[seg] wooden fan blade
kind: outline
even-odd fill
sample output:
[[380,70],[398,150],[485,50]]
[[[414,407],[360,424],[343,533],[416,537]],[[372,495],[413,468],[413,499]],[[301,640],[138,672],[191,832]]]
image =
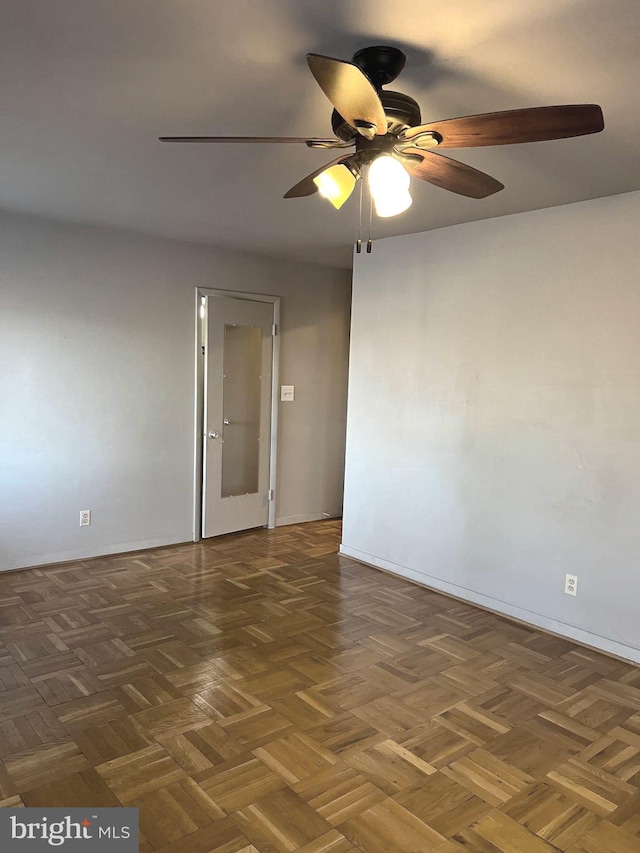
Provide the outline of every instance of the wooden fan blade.
[[436,122],[410,128],[405,133],[400,135],[400,139],[409,140],[426,131],[438,134],[442,139],[438,148],[456,148],[501,145],[559,139],[600,132],[605,126],[600,106],[587,104],[542,107],[490,113],[464,117]]
[[402,158],[403,165],[412,176],[419,178],[444,189],[472,198],[484,198],[503,189],[504,185],[492,177],[468,165],[436,153],[411,148],[406,150],[402,154],[418,155],[422,158],[421,162]]
[[387,121],[383,106],[374,86],[360,69],[352,63],[316,54],[307,54],[307,62],[314,77],[336,110],[349,125],[370,138],[374,135],[384,135],[387,130]]
[[352,159],[354,155],[348,155],[337,158],[331,162],[327,163],[308,175],[285,193],[284,198],[294,198],[308,196],[314,194],[318,188],[312,180],[321,173],[332,166],[340,164]]
[[253,143],[297,143],[312,144],[316,143],[329,146],[335,144],[342,146],[342,141],[337,139],[318,139],[302,137],[253,137],[241,136],[237,137],[229,136],[163,136],[158,139],[165,142],[230,143],[234,144]]

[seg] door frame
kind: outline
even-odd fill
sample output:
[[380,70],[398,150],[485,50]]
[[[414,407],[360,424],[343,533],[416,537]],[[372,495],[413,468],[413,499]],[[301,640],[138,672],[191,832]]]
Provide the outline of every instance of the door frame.
[[276,527],[277,431],[278,421],[280,334],[280,297],[271,295],[210,288],[195,287],[195,351],[194,460],[193,531],[193,542],[202,540],[203,465],[205,373],[204,369],[205,345],[207,336],[206,313],[202,309],[205,296],[222,297],[244,301],[269,303],[273,306],[272,321],[274,332],[272,339],[272,363],[269,468],[269,489],[272,497],[268,504],[268,530]]

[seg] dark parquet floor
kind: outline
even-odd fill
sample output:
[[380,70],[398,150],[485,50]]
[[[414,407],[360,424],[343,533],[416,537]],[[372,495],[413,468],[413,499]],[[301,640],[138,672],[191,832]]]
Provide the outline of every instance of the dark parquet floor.
[[0,801],[2,806],[139,806],[144,853],[430,853],[640,853],[640,672],[638,668],[512,622],[337,556],[340,523],[329,521],[235,535],[203,543],[9,573],[0,576]]

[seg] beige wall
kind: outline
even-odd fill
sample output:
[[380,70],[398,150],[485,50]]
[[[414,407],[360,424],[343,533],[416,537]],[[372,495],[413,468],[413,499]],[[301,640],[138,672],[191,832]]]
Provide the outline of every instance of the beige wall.
[[[343,552],[440,589],[640,662],[639,579],[640,519],[640,192],[611,197],[376,242],[373,255],[355,256]],[[565,573],[579,576],[577,597],[564,594]]]
[[[188,540],[193,537],[194,297],[196,286],[281,295],[281,382],[296,385],[296,401],[280,407],[277,512],[279,522],[340,512],[342,495],[350,285],[350,273],[326,267],[277,260],[172,241],[149,238],[113,229],[69,225],[17,215],[0,215],[0,570]],[[79,510],[92,509],[92,526],[79,529]]]

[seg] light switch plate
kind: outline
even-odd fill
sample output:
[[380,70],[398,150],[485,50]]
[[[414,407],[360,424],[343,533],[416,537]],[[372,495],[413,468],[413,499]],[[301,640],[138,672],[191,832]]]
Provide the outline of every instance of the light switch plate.
[[293,385],[281,385],[281,393],[280,400],[284,402],[285,401],[294,401],[294,395],[295,389]]

